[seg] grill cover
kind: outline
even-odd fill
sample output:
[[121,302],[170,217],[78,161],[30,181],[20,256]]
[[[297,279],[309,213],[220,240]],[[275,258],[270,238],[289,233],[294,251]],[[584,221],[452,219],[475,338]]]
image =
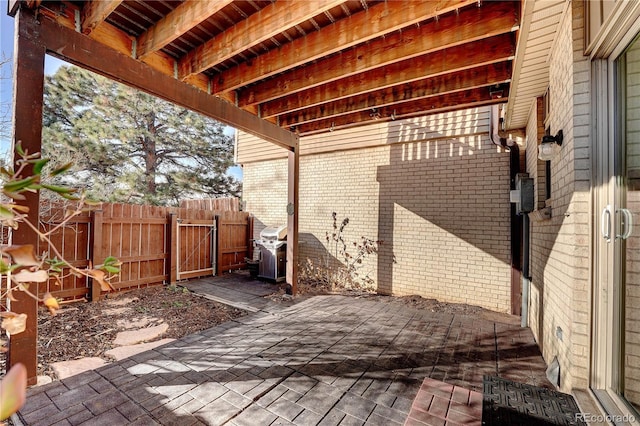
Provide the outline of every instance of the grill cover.
[[267,241],[271,241],[284,240],[287,235],[287,228],[286,224],[281,226],[273,227],[267,227],[262,230],[260,234],[261,239]]

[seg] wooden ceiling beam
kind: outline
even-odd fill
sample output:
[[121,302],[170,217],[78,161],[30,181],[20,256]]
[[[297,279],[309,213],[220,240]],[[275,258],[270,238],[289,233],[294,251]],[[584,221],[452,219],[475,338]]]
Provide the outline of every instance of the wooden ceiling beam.
[[161,49],[187,32],[201,23],[205,21],[228,5],[234,1],[232,0],[202,1],[203,0],[187,0],[172,11],[142,34],[137,39],[137,57],[143,58],[152,53]]
[[[128,56],[132,56],[133,37],[107,23],[103,23],[95,28],[88,36],[118,52]],[[74,19],[76,12],[82,12],[73,5],[69,3],[65,3],[65,8],[57,9],[50,5],[46,8],[40,8],[39,13],[43,16],[55,22],[61,26],[70,29],[75,30],[75,21]],[[175,76],[175,59],[161,52],[156,52],[146,56],[142,61],[166,75],[171,76]],[[203,91],[208,92],[209,86],[209,78],[201,74],[193,76],[188,82]],[[51,52],[55,57],[57,52]],[[235,96],[233,102],[235,105]]]
[[379,3],[360,13],[355,14],[334,23],[325,29],[311,33],[255,58],[249,63],[242,63],[235,67],[221,73],[212,80],[214,94],[237,89],[243,86],[313,61],[323,57],[368,41],[378,37],[472,4],[476,4],[478,0],[459,0],[446,2],[406,0]]
[[343,3],[346,0],[329,0],[299,1],[287,0],[273,3],[234,26],[218,36],[211,39],[189,52],[179,61],[178,70],[179,78],[184,79],[194,74],[200,73],[270,38],[279,34],[288,29]]
[[318,120],[327,119],[360,111],[370,111],[374,108],[378,109],[387,106],[391,108],[396,104],[423,99],[460,91],[476,89],[481,87],[501,85],[510,81],[511,77],[511,63],[507,61],[498,63],[446,74],[421,80],[411,83],[394,86],[322,105],[317,107],[308,108],[292,113],[279,116],[279,124],[283,127],[297,126]]
[[46,18],[37,23],[34,17],[28,24],[27,33],[38,43],[44,46],[48,52],[53,52],[62,59],[102,75],[206,116],[243,131],[250,133],[291,151],[298,143],[298,136],[235,106],[228,102],[199,90],[191,85],[163,73],[140,61],[136,60],[129,55],[124,55],[101,43],[73,30],[60,26]]
[[[518,20],[517,5],[512,2],[488,2],[480,8],[473,7],[456,14],[451,14],[429,23],[404,30],[353,48],[303,67],[298,68],[275,78],[258,83],[245,90],[239,90],[238,105],[242,107],[265,102],[281,97],[283,93],[289,94],[397,62],[428,53],[501,34],[510,33],[518,28]],[[327,30],[325,38],[331,41],[331,32]],[[212,82],[217,85],[215,77]]]
[[485,40],[481,40],[403,61],[397,62],[387,66],[358,74],[300,92],[260,105],[261,117],[269,117],[311,106],[317,106],[328,102],[368,93],[374,91],[448,73],[469,69],[484,65],[496,63],[511,59],[515,51],[513,34],[503,34]]
[[504,89],[504,98],[491,98],[489,86],[471,90],[442,95],[421,100],[407,102],[389,107],[378,109],[375,115],[368,111],[358,112],[342,116],[301,125],[296,127],[296,132],[302,136],[335,130],[360,124],[391,120],[423,115],[427,115],[461,109],[504,103],[509,94],[508,89]]
[[84,34],[89,34],[97,27],[104,22],[107,18],[122,2],[122,0],[92,0],[84,3],[81,13],[81,29]]

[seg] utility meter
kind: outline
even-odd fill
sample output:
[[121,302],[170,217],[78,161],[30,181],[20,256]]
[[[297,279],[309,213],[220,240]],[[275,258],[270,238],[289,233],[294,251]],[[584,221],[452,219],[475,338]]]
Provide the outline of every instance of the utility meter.
[[516,205],[516,214],[520,215],[534,211],[534,186],[533,179],[529,177],[528,173],[517,173],[515,183],[516,189],[510,191],[510,201]]

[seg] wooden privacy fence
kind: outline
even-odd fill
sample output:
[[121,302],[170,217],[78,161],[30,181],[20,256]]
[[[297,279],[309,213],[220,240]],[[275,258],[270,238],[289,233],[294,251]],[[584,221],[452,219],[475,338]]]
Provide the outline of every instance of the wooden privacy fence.
[[180,203],[180,208],[186,208],[203,210],[226,211],[240,211],[240,198],[228,197],[226,198],[219,198],[197,199],[182,200]]
[[[113,256],[122,262],[120,274],[110,282],[116,290],[136,288],[163,283],[173,283],[178,280],[217,274],[246,267],[245,258],[252,256],[251,238],[253,223],[253,217],[245,212],[200,210],[166,207],[103,203],[101,207],[75,217],[65,226],[59,226],[69,206],[52,204],[41,207],[40,224],[42,231],[55,229],[50,238],[52,244],[41,242],[38,248],[39,253],[48,252],[49,257],[62,257],[71,264],[81,268],[102,263],[107,256]],[[99,286],[85,277],[64,272],[60,280],[53,279],[39,285],[39,293],[51,292],[54,297],[66,299],[86,298],[91,299],[99,296]]]

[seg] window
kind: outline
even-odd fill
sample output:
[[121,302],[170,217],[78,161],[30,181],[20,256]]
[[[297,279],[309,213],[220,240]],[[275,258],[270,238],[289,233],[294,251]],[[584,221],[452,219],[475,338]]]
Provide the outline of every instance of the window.
[[[551,199],[551,161],[546,161],[545,164],[545,195],[544,200],[546,204],[546,201]],[[551,135],[550,131],[550,127],[547,127],[545,131],[545,136]]]

